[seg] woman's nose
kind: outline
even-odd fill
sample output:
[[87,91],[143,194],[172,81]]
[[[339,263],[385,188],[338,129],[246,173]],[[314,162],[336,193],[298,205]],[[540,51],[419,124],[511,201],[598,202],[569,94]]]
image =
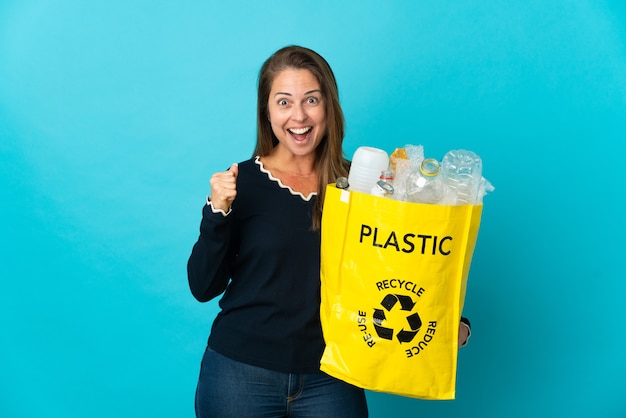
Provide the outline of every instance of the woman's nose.
[[306,120],[307,116],[306,112],[302,105],[295,105],[293,108],[292,119],[299,122]]

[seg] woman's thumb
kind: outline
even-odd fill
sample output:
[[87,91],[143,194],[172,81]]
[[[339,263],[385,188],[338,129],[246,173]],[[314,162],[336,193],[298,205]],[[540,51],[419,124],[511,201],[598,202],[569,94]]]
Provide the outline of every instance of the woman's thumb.
[[238,165],[237,163],[233,163],[228,170],[229,171],[233,173],[236,178],[238,175]]

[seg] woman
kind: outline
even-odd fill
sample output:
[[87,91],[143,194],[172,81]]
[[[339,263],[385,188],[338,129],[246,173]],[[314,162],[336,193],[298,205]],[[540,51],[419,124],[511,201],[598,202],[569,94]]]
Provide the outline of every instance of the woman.
[[292,45],[277,51],[261,67],[258,86],[257,143],[253,158],[211,176],[211,195],[204,208],[199,237],[188,262],[189,285],[193,295],[200,301],[207,301],[223,293],[219,303],[221,309],[214,322],[202,363],[196,394],[196,413],[198,417],[367,417],[367,409],[364,391],[320,372],[319,365],[324,346],[319,317],[320,225],[325,186],[348,174],[349,163],[343,156],[344,117],[339,103],[337,85],[331,68],[321,56],[312,50]]

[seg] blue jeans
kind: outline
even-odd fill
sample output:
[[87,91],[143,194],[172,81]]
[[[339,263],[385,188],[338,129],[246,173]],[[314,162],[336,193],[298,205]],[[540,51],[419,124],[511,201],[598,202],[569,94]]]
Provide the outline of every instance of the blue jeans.
[[322,372],[307,374],[294,374],[277,372],[237,362],[207,348],[203,357],[196,393],[195,406],[197,418],[248,418],[272,418],[287,417],[298,418],[302,417],[313,418],[363,418],[368,416],[365,394],[363,390],[332,377]]

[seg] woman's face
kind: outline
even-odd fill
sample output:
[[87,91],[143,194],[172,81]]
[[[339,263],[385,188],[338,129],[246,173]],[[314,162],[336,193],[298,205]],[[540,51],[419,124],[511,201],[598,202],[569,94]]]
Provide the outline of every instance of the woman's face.
[[273,131],[279,142],[277,146],[284,147],[295,156],[308,156],[313,153],[326,133],[326,116],[324,100],[319,83],[314,75],[308,70],[288,68],[277,74],[273,82],[268,100],[268,117]]

